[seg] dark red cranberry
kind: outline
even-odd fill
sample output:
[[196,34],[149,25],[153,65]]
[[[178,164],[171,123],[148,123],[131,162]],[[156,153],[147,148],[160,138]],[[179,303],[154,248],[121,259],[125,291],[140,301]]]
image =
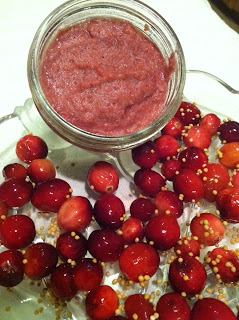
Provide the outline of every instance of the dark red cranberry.
[[27,169],[27,173],[32,182],[38,183],[41,182],[55,178],[56,172],[55,168],[53,164],[50,160],[46,159],[34,159],[30,164]]
[[135,164],[142,168],[150,169],[151,168],[157,163],[159,159],[159,155],[157,146],[156,146],[155,142],[149,141],[147,141],[147,142],[133,149],[132,150],[132,158]]
[[159,315],[160,315],[159,319],[162,320],[190,320],[190,316],[191,312],[190,308],[185,298],[180,295],[179,293],[174,292],[170,292],[162,295],[159,299],[156,306],[156,310]]
[[234,188],[235,187],[239,188],[239,170],[234,170],[233,175],[232,173],[232,177],[231,181]]
[[165,186],[165,179],[157,172],[153,170],[149,169],[140,169],[135,173],[134,177],[134,181],[136,185],[142,192],[145,196],[153,197],[157,196],[155,195],[160,192]]
[[67,199],[66,199],[60,207],[58,213],[57,218],[58,224],[61,229],[65,231],[72,231],[72,230],[80,232],[83,231],[90,225],[93,213],[93,209],[91,204],[89,200],[85,197],[81,196],[75,196]]
[[169,273],[169,280],[172,287],[176,292],[180,293],[184,293],[189,296],[193,296],[200,293],[204,288],[206,281],[207,275],[204,266],[195,258],[188,255],[183,256],[176,259],[170,264]]
[[106,285],[102,285],[98,287],[89,292],[86,298],[85,304],[86,308],[86,312],[90,319],[99,320],[104,320],[110,317],[115,315],[116,309],[117,309],[119,305],[119,301],[118,297],[116,293],[110,286]]
[[170,135],[163,135],[158,138],[155,141],[156,146],[157,146],[159,158],[158,158],[160,162],[163,162],[174,157],[176,157],[179,151],[180,147],[178,142],[175,138]]
[[18,208],[22,207],[27,203],[30,201],[33,189],[32,184],[24,179],[15,178],[11,178],[2,182],[0,186],[0,200],[4,201],[8,207],[13,208]]
[[157,209],[154,203],[149,199],[142,197],[140,198],[138,198],[133,201],[130,206],[130,212],[131,216],[140,220],[143,222],[146,222],[150,220],[152,216],[156,213],[156,209]]
[[5,251],[0,253],[0,285],[6,287],[12,287],[17,285],[22,282],[22,281],[24,277],[24,273],[23,256],[21,252],[16,250],[7,250]]
[[46,243],[37,243],[29,246],[26,251],[24,255],[24,257],[27,261],[24,265],[24,271],[27,276],[31,279],[41,279],[51,274],[55,268],[57,264],[58,260],[58,254],[56,249],[53,245]]
[[119,182],[119,179],[118,174],[116,170],[113,165],[107,162],[103,161],[98,161],[91,167],[88,173],[87,180],[88,184],[92,190],[93,190],[97,193],[101,194],[106,193],[112,193],[117,190]]
[[34,190],[31,200],[33,206],[37,208],[39,211],[52,212],[58,212],[58,211],[63,203],[71,194],[71,188],[69,184],[65,181],[61,179],[57,178],[55,178],[43,182],[37,185],[35,189]]
[[184,128],[184,124],[177,118],[173,117],[168,123],[162,130],[162,134],[165,135],[170,135],[174,137],[176,139],[180,139],[181,137],[182,132]]
[[223,302],[217,299],[213,298],[202,298],[204,299],[197,300],[193,306],[191,313],[191,320],[200,320],[204,319],[217,320],[236,320],[236,317],[230,308]]
[[220,241],[223,239],[224,233],[224,226],[221,220],[216,216],[210,213],[203,213],[196,215],[192,220],[190,224],[190,228],[192,235],[197,237],[198,239],[197,241],[201,244],[207,246],[211,246],[215,245]]
[[32,219],[29,217],[25,215],[11,215],[13,216],[8,216],[0,225],[0,234],[1,242],[6,248],[11,249],[21,249],[26,247],[31,244],[35,237],[36,233],[35,229],[35,225]]
[[231,187],[232,188],[227,188],[219,192],[217,196],[216,201],[217,208],[220,212],[220,216],[225,220],[232,223],[238,223],[239,221],[239,188]]
[[60,257],[65,261],[69,259],[76,261],[82,258],[86,255],[87,249],[87,241],[86,239],[81,233],[72,231],[73,232],[68,232],[62,233],[58,238],[56,244],[56,248]]
[[218,163],[211,163],[209,164],[208,164],[203,168],[202,173],[200,176],[202,180],[204,187],[204,198],[210,202],[214,202],[216,199],[217,194],[222,190],[226,188],[227,188],[230,178],[228,171],[224,166]]
[[190,124],[197,125],[199,122],[201,118],[201,113],[199,109],[195,105],[185,101],[183,101],[180,105],[175,115],[175,117],[179,119],[185,126],[188,126]]
[[155,312],[153,303],[151,302],[147,299],[144,298],[146,297],[142,294],[134,294],[129,296],[128,296],[125,302],[125,312],[127,316],[128,319],[148,320],[152,318],[150,317],[153,316]]
[[125,208],[123,203],[122,200],[113,194],[104,194],[99,197],[95,203],[94,208],[94,215],[95,219],[100,226],[105,228],[109,228],[114,230],[118,229],[122,225],[124,218],[125,212]]
[[216,134],[221,122],[221,121],[215,114],[211,113],[210,113],[208,114],[207,114],[200,120],[199,125],[204,128],[208,130],[211,135],[212,136]]
[[57,266],[52,273],[50,279],[50,287],[53,294],[58,298],[62,300],[70,300],[76,295],[77,291],[73,276],[73,268],[68,264],[62,264],[58,266]]
[[234,121],[230,120],[232,121],[227,121],[222,123],[219,127],[218,129],[219,135],[220,140],[227,143],[232,142],[239,142],[239,123],[236,121]]
[[120,255],[124,248],[124,243],[123,238],[114,231],[109,229],[103,229],[99,230],[94,230],[90,235],[88,239],[88,244],[87,242],[88,249],[91,255],[98,260],[104,262],[114,262],[118,260]]
[[190,202],[194,201],[196,202],[202,199],[204,195],[204,189],[203,184],[200,178],[196,173],[189,169],[182,169],[179,174],[175,176],[173,183],[174,191],[178,194],[183,196],[183,200],[186,202]]
[[179,199],[178,195],[172,191],[166,190],[158,193],[155,198],[154,202],[157,208],[159,214],[163,213],[164,214],[169,214],[178,218],[183,214],[183,201]]
[[174,178],[176,174],[180,172],[181,168],[181,164],[179,160],[173,159],[169,159],[171,160],[166,160],[163,164],[161,168],[161,172],[163,176],[164,176],[166,180],[173,181]]
[[42,158],[46,158],[48,153],[48,149],[47,145],[44,140],[37,136],[29,135],[27,135],[23,137],[17,142],[16,149],[16,153],[18,158],[22,161],[29,164],[32,160]]
[[119,266],[122,273],[130,280],[134,282],[139,282],[144,281],[145,277],[152,277],[156,272],[159,266],[160,258],[158,253],[156,249],[150,245],[146,243],[136,243],[128,245],[121,254],[119,260]]
[[90,291],[98,287],[102,283],[103,275],[103,270],[101,264],[89,258],[85,258],[83,259],[78,261],[76,265],[73,270],[73,275],[75,284],[78,290],[85,291]]
[[207,129],[203,128],[205,127],[197,126],[192,126],[183,137],[183,141],[186,147],[195,147],[199,148],[203,150],[208,149],[211,143],[211,136]]
[[183,236],[177,243],[174,247],[174,250],[178,257],[185,255],[185,254],[194,257],[199,257],[200,255],[200,246],[198,242],[195,237],[189,237]]
[[132,217],[125,220],[121,227],[121,234],[123,238],[125,243],[129,244],[130,243],[139,242],[137,241],[142,241],[144,236],[144,228],[141,220]]
[[5,179],[14,178],[25,179],[27,174],[27,170],[22,164],[16,163],[12,163],[8,165],[6,165],[3,169],[3,175]]
[[152,218],[147,224],[145,228],[145,236],[148,242],[153,244],[152,245],[158,250],[165,251],[170,249],[171,248],[176,244],[180,237],[180,228],[176,218],[173,216],[165,214],[159,214],[159,215]]
[[208,262],[212,270],[216,275],[220,277],[221,281],[225,282],[226,283],[236,283],[239,279],[239,259],[235,252],[231,250],[223,248],[214,248],[205,258],[206,262]]
[[208,162],[208,159],[204,151],[201,149],[197,147],[189,147],[180,152],[180,153],[178,157],[179,162],[181,163],[181,167],[184,168],[194,170],[192,171],[197,172],[199,169],[202,170],[204,165],[205,166]]

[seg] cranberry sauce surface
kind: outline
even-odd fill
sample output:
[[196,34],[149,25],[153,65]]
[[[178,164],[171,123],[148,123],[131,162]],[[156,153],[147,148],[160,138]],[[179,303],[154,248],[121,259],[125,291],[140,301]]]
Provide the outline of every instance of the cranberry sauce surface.
[[46,51],[40,69],[40,82],[44,93],[48,101],[58,114],[68,122],[85,131],[106,136],[117,136],[131,134],[148,126],[163,114],[163,107],[168,90],[168,83],[173,66],[172,58],[168,66],[161,53],[154,43],[127,21],[108,18],[90,19],[65,29],[60,32]]

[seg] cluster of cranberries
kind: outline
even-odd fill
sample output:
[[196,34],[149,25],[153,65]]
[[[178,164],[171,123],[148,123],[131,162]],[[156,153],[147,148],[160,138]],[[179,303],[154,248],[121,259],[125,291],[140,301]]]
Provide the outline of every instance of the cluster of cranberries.
[[[0,264],[0,285],[8,288],[18,285],[26,277],[32,280],[43,280],[51,295],[60,301],[70,301],[82,292],[86,316],[92,320],[157,320],[200,320],[204,318],[212,320],[237,320],[233,311],[226,305],[226,295],[221,286],[233,287],[239,284],[239,250],[220,245],[226,237],[231,237],[231,247],[239,243],[237,224],[239,219],[239,123],[231,120],[223,122],[214,114],[201,115],[200,110],[193,104],[182,102],[174,118],[164,127],[160,136],[132,150],[132,160],[140,168],[134,173],[135,197],[127,211],[123,202],[115,193],[119,184],[119,176],[113,165],[104,161],[95,162],[88,172],[87,184],[98,197],[93,205],[85,196],[75,195],[68,182],[56,177],[57,171],[54,165],[48,158],[48,146],[40,137],[29,134],[20,139],[16,146],[16,154],[19,161],[8,165],[3,168],[4,181],[0,184],[0,239],[1,243]],[[51,214],[56,217],[49,230],[56,240],[49,244],[44,237],[39,237],[35,220],[30,211],[24,212],[21,208],[30,203],[41,216]],[[167,278],[164,282],[159,276],[161,268],[166,266]],[[111,269],[118,270],[118,275],[108,284],[107,279],[111,274]],[[209,276],[215,280],[214,289],[206,285]],[[220,148],[212,148],[215,140],[220,141]],[[218,292],[217,298],[209,296],[213,292]],[[151,285],[155,290],[147,293]],[[215,158],[209,159],[209,155],[215,154]],[[210,210],[214,204],[215,211]]]

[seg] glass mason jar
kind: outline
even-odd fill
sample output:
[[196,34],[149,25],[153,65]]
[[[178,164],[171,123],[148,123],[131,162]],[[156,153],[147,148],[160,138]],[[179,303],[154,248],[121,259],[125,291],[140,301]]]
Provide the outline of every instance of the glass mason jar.
[[[36,33],[29,51],[28,64],[28,78],[33,100],[41,116],[53,131],[62,138],[74,145],[81,148],[97,152],[108,152],[112,153],[131,149],[143,143],[156,135],[163,126],[172,118],[180,104],[182,98],[185,79],[185,64],[183,52],[179,41],[176,35],[168,23],[154,10],[142,2],[134,0],[70,0],[55,9],[42,23]],[[148,37],[159,48],[167,64],[173,54],[175,61],[175,66],[168,84],[168,90],[165,102],[163,106],[163,114],[147,127],[135,133],[122,136],[107,136],[97,135],[80,129],[66,121],[53,109],[47,100],[41,87],[39,77],[39,71],[42,59],[45,51],[51,42],[56,36],[59,31],[73,25],[92,18],[116,18],[128,21]]]

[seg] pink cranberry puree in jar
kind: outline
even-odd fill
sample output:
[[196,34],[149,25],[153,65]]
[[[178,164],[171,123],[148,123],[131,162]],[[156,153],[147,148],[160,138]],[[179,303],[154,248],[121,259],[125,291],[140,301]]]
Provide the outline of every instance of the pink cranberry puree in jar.
[[140,31],[135,28],[130,22],[114,18],[95,18],[89,19],[61,30],[46,50],[42,59],[39,72],[41,86],[46,98],[55,111],[65,120],[78,128],[91,133],[104,136],[121,136],[131,134],[145,128],[161,116],[168,91],[168,83],[174,68],[174,56],[172,55],[167,64],[158,47]]

